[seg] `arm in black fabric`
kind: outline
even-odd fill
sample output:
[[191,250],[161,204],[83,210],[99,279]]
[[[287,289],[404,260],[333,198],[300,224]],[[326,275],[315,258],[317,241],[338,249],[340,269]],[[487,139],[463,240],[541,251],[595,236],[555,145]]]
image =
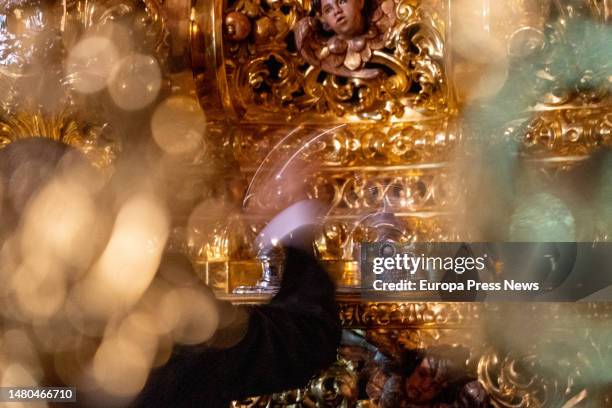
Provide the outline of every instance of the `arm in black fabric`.
[[257,364],[250,365],[242,378],[243,388],[236,388],[232,398],[275,392],[304,385],[312,375],[334,361],[341,334],[337,307],[334,300],[334,288],[327,274],[313,258],[300,250],[289,248],[287,252],[287,263],[281,289],[268,305],[257,307],[252,310],[250,329],[241,345],[258,354]]
[[334,286],[326,273],[313,257],[298,249],[287,248],[285,273],[279,293],[266,305],[249,307],[250,316],[246,335],[239,343],[229,349],[178,347],[166,365],[152,374],[151,378],[137,402],[137,406],[176,407],[206,407],[225,406],[231,400],[304,386],[311,376],[335,360],[341,333],[337,307],[334,298]]

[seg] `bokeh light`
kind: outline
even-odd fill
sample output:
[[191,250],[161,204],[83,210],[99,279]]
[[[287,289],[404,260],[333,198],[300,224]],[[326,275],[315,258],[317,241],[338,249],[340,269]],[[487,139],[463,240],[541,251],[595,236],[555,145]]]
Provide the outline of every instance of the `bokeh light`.
[[81,270],[92,262],[96,249],[98,212],[94,203],[94,199],[87,190],[83,189],[80,185],[57,180],[48,184],[32,201],[26,211],[22,237],[22,251],[26,257],[45,256],[57,258],[67,265],[75,266]]
[[161,88],[162,78],[160,69],[157,60],[151,56],[139,54],[132,54],[121,60],[112,72],[108,89],[111,96],[116,105],[125,110],[139,110],[151,104],[157,97]]
[[602,215],[604,224],[603,226],[604,230],[609,238],[612,234],[612,153],[608,153],[603,163],[602,170],[600,177],[599,207]]
[[151,365],[150,359],[145,350],[140,349],[139,344],[126,337],[122,337],[118,335],[114,335],[104,340],[98,349],[93,360],[93,374],[96,382],[105,392],[120,396],[127,396],[134,395],[140,391],[145,385]]
[[86,94],[94,93],[102,90],[106,87],[112,72],[119,59],[119,54],[114,44],[107,38],[99,36],[91,36],[85,38],[80,41],[70,50],[65,66],[67,77],[72,87],[78,92]]
[[13,287],[16,303],[22,313],[34,320],[41,320],[50,318],[59,311],[63,304],[67,292],[66,283],[65,272],[62,266],[56,262],[39,258],[28,259],[28,260],[22,264],[13,280]]
[[165,152],[169,154],[184,154],[191,153],[203,147],[203,139],[206,129],[206,118],[202,110],[197,101],[193,98],[178,96],[173,96],[162,102],[157,108],[153,115],[151,123],[151,128],[153,137],[158,146]]
[[78,301],[91,313],[98,316],[112,315],[115,311],[131,307],[143,294],[155,276],[169,232],[169,219],[164,207],[153,197],[145,195],[137,195],[126,201],[119,211],[109,240],[102,254],[79,289]]
[[210,339],[215,332],[219,323],[219,316],[214,297],[212,293],[194,288],[180,288],[170,291],[162,300],[161,307],[165,315],[173,316],[175,319],[173,331],[173,337],[176,342],[184,344],[197,344],[202,343]]

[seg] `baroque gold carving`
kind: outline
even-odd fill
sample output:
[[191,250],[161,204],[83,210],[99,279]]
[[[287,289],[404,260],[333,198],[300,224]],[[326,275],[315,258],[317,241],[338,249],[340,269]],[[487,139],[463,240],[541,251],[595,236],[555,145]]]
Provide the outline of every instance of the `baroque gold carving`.
[[[79,148],[99,167],[110,168],[121,145],[123,136],[117,126],[111,125],[107,114],[114,109],[106,105],[101,95],[91,97],[74,92],[71,86],[79,74],[70,73],[63,63],[67,56],[78,41],[89,35],[103,34],[111,37],[124,54],[128,52],[140,52],[155,57],[163,72],[168,55],[168,34],[164,13],[159,3],[154,0],[102,0],[98,1],[68,0],[60,2],[48,2],[37,0],[3,2],[0,8],[0,81],[3,91],[0,102],[3,111],[0,115],[0,147],[20,138],[33,137],[47,137]],[[129,37],[131,44],[124,41]]]
[[[607,322],[610,316],[610,305],[601,303],[576,304],[486,304],[452,303],[366,303],[340,298],[343,318],[350,303],[378,315],[379,320],[355,323],[344,319],[343,324],[347,327],[337,363],[313,378],[305,388],[234,403],[234,407],[292,406],[301,407],[317,406],[336,407],[386,407],[439,406],[435,402],[416,404],[414,395],[407,394],[401,383],[414,380],[410,374],[416,370],[420,376],[434,374],[422,368],[434,367],[434,371],[441,370],[432,379],[442,375],[462,375],[464,380],[453,379],[468,395],[463,394],[460,388],[450,394],[458,407],[490,407],[485,403],[488,397],[494,407],[546,408],[590,406],[607,406],[609,391],[601,380],[601,373],[608,369],[611,343]],[[428,363],[415,368],[410,365],[413,358],[418,358],[420,352]],[[403,307],[408,312],[401,318],[390,319],[389,311],[397,311]],[[547,322],[536,327],[528,326],[532,315],[537,316],[539,322]],[[498,317],[509,311],[510,322],[500,322]],[[406,316],[425,315],[430,311],[430,317],[404,320]],[[449,384],[442,381],[440,392]],[[445,360],[445,364],[435,364],[436,360]]]
[[603,324],[612,317],[612,303],[543,303],[531,304],[475,303],[445,302],[364,302],[355,295],[348,296],[339,296],[341,319],[344,327],[357,329],[370,328],[434,328],[438,329],[462,327],[467,329],[483,323],[483,319],[496,322],[496,316],[502,315],[521,316],[533,316],[540,320],[546,321],[548,325],[557,329],[576,327],[578,322],[583,322],[586,326]]
[[[444,44],[444,11],[436,13],[425,7],[406,1],[396,3],[386,2],[383,13],[395,16],[378,36],[384,35],[385,47],[373,46],[374,37],[363,39],[358,58],[346,55],[343,59],[346,71],[332,71],[327,61],[319,66],[316,59],[302,57],[298,50],[315,44],[307,35],[308,16],[311,11],[309,4],[294,0],[283,2],[269,1],[265,5],[251,0],[240,0],[231,4],[225,12],[225,59],[229,89],[235,107],[246,121],[261,120],[262,113],[271,119],[276,113],[290,119],[305,115],[312,118],[329,116],[381,120],[392,117],[403,118],[414,114],[413,110],[442,113],[447,107],[447,88],[442,57]],[[318,55],[325,55],[330,48],[324,47]]]
[[[255,242],[257,235],[266,225],[267,217],[248,217],[237,214],[228,214],[223,219],[211,218],[203,221],[204,229],[191,228],[176,231],[175,243],[196,262],[237,262],[254,260],[258,252]],[[319,258],[324,261],[340,261],[344,263],[345,272],[350,274],[350,264],[358,260],[358,249],[361,242],[374,240],[374,232],[365,224],[362,216],[342,217],[330,216],[326,219],[313,243]],[[461,232],[454,227],[452,217],[447,215],[429,216],[398,215],[397,222],[400,233],[399,242],[433,242],[456,241],[461,240]],[[350,279],[352,285],[357,283]]]
[[0,148],[4,147],[15,140],[33,137],[44,137],[70,145],[82,151],[90,160],[93,164],[100,168],[111,169],[120,148],[120,142],[107,125],[97,123],[91,119],[81,117],[73,112],[65,112],[58,114],[45,114],[41,112],[32,113],[28,112],[12,115],[4,118],[0,117]]
[[[453,176],[452,170],[442,166],[431,169],[407,168],[390,171],[383,168],[369,171],[356,168],[352,171],[320,171],[313,174],[304,175],[304,193],[294,191],[293,187],[281,184],[269,186],[247,202],[247,207],[268,213],[274,210],[281,210],[297,200],[305,198],[317,199],[330,206],[330,216],[344,216],[352,218],[360,218],[384,208],[399,215],[416,212],[432,212],[449,210],[461,196],[461,181]],[[264,199],[267,195],[275,193],[277,198],[273,201]],[[290,190],[285,192],[285,187]]]
[[467,327],[477,321],[482,305],[465,303],[436,303],[432,302],[414,303],[380,303],[358,302],[342,302],[340,312],[343,327],[350,328],[381,327],[434,327],[438,328],[456,325]]
[[77,0],[66,0],[62,7],[64,17],[61,24],[62,31],[66,32],[73,38],[86,31],[104,30],[106,25],[120,23],[128,30],[134,46],[152,52],[159,61],[166,61],[168,56],[169,36],[165,13],[159,2],[155,0],[101,0],[97,1]]
[[573,156],[584,156],[590,154],[601,147],[612,146],[612,111],[608,108],[601,109],[557,110],[536,113],[534,118],[527,121],[517,128],[513,130],[509,136],[519,136],[523,154],[530,158],[560,157]]
[[[318,127],[306,126],[294,127],[267,125],[242,125],[232,133],[233,152],[242,169],[254,171],[253,163],[262,163],[264,167],[272,162],[289,158],[294,151],[301,148],[301,153],[293,158],[327,167],[398,165],[447,162],[453,159],[461,140],[461,134],[455,123],[447,119],[438,119],[389,125],[377,124],[351,124],[329,127]],[[274,154],[265,162],[266,156],[276,147],[280,154]]]

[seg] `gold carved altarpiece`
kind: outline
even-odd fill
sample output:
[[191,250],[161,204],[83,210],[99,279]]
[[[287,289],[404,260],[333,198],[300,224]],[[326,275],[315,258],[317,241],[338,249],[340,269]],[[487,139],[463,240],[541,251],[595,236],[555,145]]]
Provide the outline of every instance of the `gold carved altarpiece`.
[[[306,0],[228,0],[105,1],[105,13],[98,13],[93,2],[73,0],[57,6],[56,20],[47,23],[69,33],[68,27],[89,27],[117,17],[129,21],[137,35],[165,66],[166,91],[180,78],[175,66],[191,70],[195,92],[208,119],[206,150],[180,172],[182,196],[223,199],[224,216],[209,220],[206,232],[177,229],[174,244],[187,251],[209,285],[227,298],[244,303],[263,301],[261,296],[231,295],[236,286],[254,284],[262,271],[254,238],[272,215],[299,198],[318,198],[332,206],[314,246],[341,289],[338,296],[344,328],[360,331],[370,342],[388,350],[425,349],[438,345],[462,345],[470,350],[466,368],[481,382],[497,407],[533,407],[612,406],[611,389],[585,387],[585,378],[601,369],[597,356],[612,353],[610,340],[598,330],[610,321],[609,304],[483,304],[420,302],[365,302],[356,290],[359,276],[355,255],[358,242],[376,240],[386,232],[368,223],[368,217],[384,205],[398,220],[393,233],[396,241],[449,241],[483,239],[456,221],[471,210],[462,206],[470,193],[456,159],[470,153],[470,139],[498,143],[511,139],[517,143],[520,159],[546,183],[558,182],[572,169],[612,143],[609,60],[581,73],[575,84],[568,87],[551,50],[560,43],[569,52],[578,53],[583,44],[568,40],[571,23],[582,18],[606,29],[612,18],[612,6],[607,0],[506,1],[497,9],[502,18],[488,16],[492,2],[482,0],[484,32],[499,41],[512,69],[505,72],[520,90],[525,109],[509,110],[501,123],[475,129],[465,117],[470,83],[489,62],[471,60],[459,52],[470,45],[452,43],[467,38],[456,30],[461,0],[390,0],[375,4],[393,17],[385,29],[344,51],[334,64],[344,67],[345,76],[327,72],[329,66],[307,60],[296,42],[296,27],[313,15],[313,2]],[[102,167],[110,166],[123,141],[119,132],[96,119],[94,106],[85,112],[76,108],[50,116],[26,101],[16,106],[11,92],[5,92],[0,102],[8,113],[0,123],[0,145],[35,133],[81,147]],[[356,391],[360,367],[348,358],[342,358],[305,389],[255,399],[235,406],[286,406],[375,407],[375,401],[358,398]],[[256,190],[284,163],[302,177],[303,187],[289,189],[281,183],[264,192]],[[543,376],[537,365],[566,337],[581,345],[577,353],[559,353],[553,375]],[[489,330],[523,338],[509,348],[492,340]],[[0,80],[10,84],[30,73],[11,72],[4,63]],[[595,226],[591,240],[609,240],[609,226]],[[221,171],[204,177],[199,171],[208,163],[218,163]],[[538,327],[522,327],[520,316],[537,316]],[[60,95],[65,106],[79,106],[73,94]],[[325,59],[331,55],[324,40],[315,57]],[[375,70],[376,75],[352,75],[365,67]],[[504,322],[485,327],[482,320]]]

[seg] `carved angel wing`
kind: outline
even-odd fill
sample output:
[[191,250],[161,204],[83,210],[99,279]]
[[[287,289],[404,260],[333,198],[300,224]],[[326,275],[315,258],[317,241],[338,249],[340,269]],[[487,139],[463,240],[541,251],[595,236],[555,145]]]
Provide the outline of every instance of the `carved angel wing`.
[[371,24],[376,27],[377,35],[375,39],[370,40],[370,46],[374,51],[384,47],[391,29],[395,24],[397,19],[396,10],[396,4],[394,0],[377,0],[377,5],[372,14],[371,20]]
[[317,34],[316,21],[313,17],[305,17],[298,21],[294,29],[296,48],[304,59],[310,64],[314,66],[320,66],[320,60],[318,57],[323,46],[320,42],[320,36]]

